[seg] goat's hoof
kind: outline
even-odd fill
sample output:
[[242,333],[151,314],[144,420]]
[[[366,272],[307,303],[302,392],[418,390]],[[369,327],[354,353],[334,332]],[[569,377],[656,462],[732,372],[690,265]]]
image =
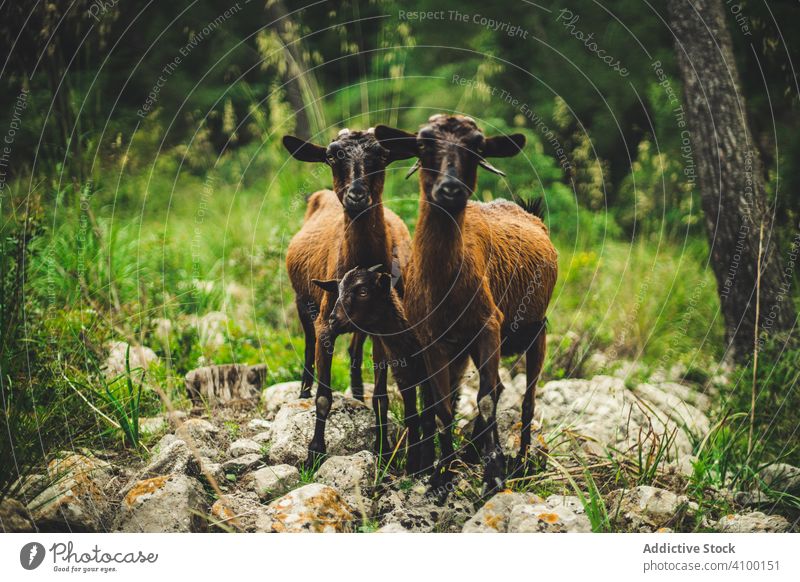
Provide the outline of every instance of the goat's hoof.
[[352,385],[351,388],[352,397],[357,400],[362,401],[360,402],[365,402],[363,384],[362,386]]
[[306,389],[301,389],[299,396],[300,399],[306,399],[311,398],[311,388],[304,388]]
[[484,468],[484,472],[483,481],[484,485],[483,490],[483,496],[488,496],[501,491],[505,490],[505,483],[504,472],[506,468],[504,456],[498,452],[494,452],[486,456],[486,462]]
[[306,471],[316,471],[320,467],[326,456],[325,451],[318,451],[309,449],[308,455],[305,461],[303,466]]

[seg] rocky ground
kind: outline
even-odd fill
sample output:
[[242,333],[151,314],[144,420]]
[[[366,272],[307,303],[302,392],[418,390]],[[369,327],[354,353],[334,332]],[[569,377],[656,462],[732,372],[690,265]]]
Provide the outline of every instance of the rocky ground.
[[[709,396],[663,375],[630,388],[621,377],[608,375],[548,382],[539,388],[537,404],[538,441],[549,453],[548,465],[532,477],[509,480],[509,489],[484,500],[480,496],[480,468],[461,464],[446,501],[428,492],[427,478],[413,479],[403,475],[401,462],[385,468],[373,456],[374,418],[370,407],[343,394],[336,394],[328,424],[327,441],[329,456],[314,473],[301,468],[313,429],[313,400],[298,400],[299,382],[263,387],[264,367],[220,366],[197,370],[187,375],[187,387],[196,407],[142,420],[141,427],[155,443],[144,457],[105,451],[68,451],[53,459],[45,470],[28,480],[37,496],[23,502],[9,499],[0,504],[0,527],[7,531],[45,530],[151,532],[235,531],[262,532],[584,532],[603,530],[644,532],[665,531],[781,532],[798,529],[755,492],[707,491],[726,511],[723,515],[706,509],[686,494],[696,445],[711,430]],[[503,369],[504,391],[498,413],[502,445],[511,454],[517,449],[524,377]],[[465,380],[458,403],[458,435],[467,432],[476,413],[477,375],[472,371]],[[776,464],[763,478],[795,494],[800,486],[800,468]],[[393,410],[400,411],[397,391],[392,394]],[[393,442],[403,437],[398,423]]]

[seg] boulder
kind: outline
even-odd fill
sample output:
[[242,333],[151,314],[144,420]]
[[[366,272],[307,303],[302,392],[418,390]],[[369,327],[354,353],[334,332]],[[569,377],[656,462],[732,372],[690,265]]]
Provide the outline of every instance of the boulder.
[[332,487],[317,483],[313,483],[294,490],[270,503],[265,511],[256,521],[256,530],[260,532],[284,532],[288,533],[311,532],[319,533],[328,532],[343,532],[352,531],[356,518],[352,509]]
[[108,493],[105,489],[112,477],[111,466],[103,460],[79,454],[71,453],[53,460],[48,464],[47,472],[51,485],[34,498],[28,505],[35,523],[44,522],[45,529],[51,529],[56,524],[62,524],[74,531],[101,531],[103,527],[102,517],[108,506]]
[[315,480],[335,488],[350,506],[367,516],[372,515],[372,496],[376,482],[378,478],[376,458],[371,452],[361,451],[353,455],[347,456],[334,456],[327,458],[316,473]]
[[[126,373],[126,355],[128,352],[129,344],[122,341],[115,341],[108,345],[109,353],[102,369],[106,378],[110,380]],[[158,362],[158,357],[151,348],[144,346],[130,346],[129,364],[132,372],[138,369],[147,371],[151,363]],[[135,378],[139,377],[138,373]]]
[[[372,450],[375,439],[374,417],[370,408],[359,401],[347,398],[335,392],[327,424],[325,436],[328,455],[350,455],[362,450]],[[297,464],[306,460],[308,452],[308,446],[313,435],[316,415],[314,399],[302,399],[285,404],[275,418],[271,431],[272,437],[269,452],[270,462],[277,464]]]
[[747,514],[729,515],[723,516],[717,523],[715,529],[723,533],[780,533],[789,531],[790,525],[788,521],[783,517],[778,515],[767,515],[761,512],[752,512]]
[[187,373],[185,377],[185,386],[192,401],[196,406],[205,403],[212,405],[244,404],[248,403],[252,406],[256,406],[266,374],[266,365],[249,366],[241,364],[226,364],[198,368]]
[[197,479],[179,474],[159,476],[137,482],[128,492],[122,500],[116,530],[123,532],[145,532],[150,533],[173,532],[196,532],[205,530],[205,521],[201,515],[208,510],[203,489]]
[[575,379],[552,381],[542,386],[537,397],[537,408],[541,413],[546,429],[569,429],[588,440],[592,440],[625,453],[636,453],[640,447],[647,451],[651,449],[656,450],[669,441],[668,459],[691,455],[693,449],[693,437],[703,437],[709,428],[708,419],[695,407],[678,401],[673,395],[658,390],[651,385],[641,385],[635,392],[627,388],[622,379],[606,376],[597,376],[591,380]]
[[649,486],[638,486],[629,490],[621,489],[610,492],[605,502],[608,514],[615,526],[622,531],[637,532],[650,532],[666,527],[673,527],[680,524],[696,510],[696,504],[690,502],[686,496],[676,494],[667,490]]
[[297,468],[290,465],[283,464],[264,467],[253,472],[253,486],[256,494],[263,500],[273,498],[277,496],[283,495],[289,491],[300,482],[300,474]]

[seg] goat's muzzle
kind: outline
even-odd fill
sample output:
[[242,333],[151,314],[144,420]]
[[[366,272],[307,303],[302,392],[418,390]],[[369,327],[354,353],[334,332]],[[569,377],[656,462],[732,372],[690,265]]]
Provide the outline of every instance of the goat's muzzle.
[[457,179],[448,176],[443,179],[434,186],[433,191],[433,202],[447,210],[459,210],[465,206],[469,197],[469,192],[462,182]]
[[345,209],[351,215],[360,213],[367,209],[371,203],[371,197],[368,190],[357,181],[352,183],[344,195],[342,202]]

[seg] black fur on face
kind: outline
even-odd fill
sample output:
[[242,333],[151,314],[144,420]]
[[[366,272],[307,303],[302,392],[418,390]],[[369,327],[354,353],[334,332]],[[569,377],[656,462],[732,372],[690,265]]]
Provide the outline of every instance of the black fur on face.
[[412,153],[418,156],[421,173],[421,186],[428,201],[452,213],[456,213],[464,209],[476,186],[478,166],[498,174],[503,174],[486,160],[491,157],[509,157],[517,154],[525,144],[525,137],[519,134],[486,138],[472,118],[460,115],[437,114],[429,118],[428,123],[421,128],[416,135],[384,126],[376,126],[375,133],[380,143],[395,155]]
[[385,169],[390,160],[390,152],[381,146],[375,138],[372,128],[366,131],[341,130],[337,136],[326,148],[288,135],[283,138],[284,147],[298,160],[309,162],[320,162],[328,164],[332,170],[334,190],[348,215],[354,217],[381,201],[384,184]]
[[327,292],[339,294],[337,300],[332,311],[328,322],[331,330],[338,334],[345,333],[357,329],[368,332],[378,332],[383,318],[386,302],[390,300],[391,288],[391,276],[387,273],[379,271],[382,266],[378,265],[369,269],[358,267],[352,269],[345,274],[341,280],[331,280],[327,281],[313,280],[313,282]]

